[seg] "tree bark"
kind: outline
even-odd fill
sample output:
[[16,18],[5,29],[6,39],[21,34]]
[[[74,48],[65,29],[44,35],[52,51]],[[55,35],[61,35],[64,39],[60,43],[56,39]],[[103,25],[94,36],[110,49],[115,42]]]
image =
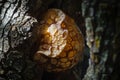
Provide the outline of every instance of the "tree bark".
[[[116,0],[98,0],[100,1],[94,0],[82,0],[84,1],[76,0],[48,0],[0,0],[0,80],[49,80],[49,78],[53,78],[53,80],[58,80],[62,79],[75,80],[119,80],[120,78],[120,68],[119,70],[120,64],[119,65],[120,55],[119,57],[120,50],[119,52],[120,46],[120,37],[119,39],[120,33],[120,27],[119,29],[120,23],[120,3]],[[42,68],[41,70],[33,60],[32,62],[32,53],[34,53],[35,49],[34,47],[35,43],[32,43],[31,40],[32,30],[35,26],[35,24],[41,20],[42,15],[48,8],[58,8],[62,10],[67,14],[73,18],[81,30],[85,38],[85,43],[84,58],[82,63],[80,63],[72,69],[62,73],[52,73],[44,72]],[[75,75],[71,77],[69,76],[71,76],[70,74]],[[65,75],[60,75],[63,74]],[[47,76],[48,78],[45,77]]]

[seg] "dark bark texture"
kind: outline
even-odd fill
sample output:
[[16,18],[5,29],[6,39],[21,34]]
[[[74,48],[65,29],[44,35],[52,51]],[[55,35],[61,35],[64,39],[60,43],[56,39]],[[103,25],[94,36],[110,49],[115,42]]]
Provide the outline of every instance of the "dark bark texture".
[[[117,0],[0,0],[0,80],[120,80],[120,54],[119,56],[120,50],[120,26],[120,2]],[[79,27],[83,34],[85,39],[85,44],[84,57],[83,61],[70,70],[58,73],[50,73],[46,72],[38,66],[37,65],[32,59],[32,55],[35,51],[36,48],[34,47],[35,43],[31,41],[32,31],[35,26],[41,19],[42,15],[49,8],[58,8],[62,10],[71,17],[73,18]]]

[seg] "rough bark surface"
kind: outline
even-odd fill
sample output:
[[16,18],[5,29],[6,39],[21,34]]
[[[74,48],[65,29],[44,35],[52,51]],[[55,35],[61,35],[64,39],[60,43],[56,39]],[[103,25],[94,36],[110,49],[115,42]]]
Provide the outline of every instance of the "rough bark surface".
[[[0,71],[1,79],[10,80],[23,80],[23,79],[27,80],[27,78],[29,78],[26,73],[30,73],[28,69],[31,67],[24,67],[27,66],[28,61],[25,61],[27,57],[24,56],[26,55],[28,50],[29,50],[28,45],[29,47],[28,42],[24,43],[24,44],[22,47],[23,42],[28,39],[31,35],[31,27],[33,26],[33,22],[34,22],[38,21],[34,18],[28,15],[28,8],[29,10],[28,6],[27,8],[28,0],[4,0],[0,1],[0,58],[1,56],[0,61]],[[32,77],[33,76],[29,77],[32,78]],[[26,76],[28,77],[23,77]],[[25,70],[23,69],[25,68]]]
[[[6,0],[0,0],[0,80],[49,80],[50,78],[54,80],[119,80],[120,78],[120,61],[119,63],[120,58],[119,53],[120,53],[119,48],[120,50],[120,27],[119,29],[120,23],[120,3],[116,0],[110,0],[112,1],[106,0],[58,0]],[[58,8],[62,10],[74,19],[84,35],[86,44],[84,52],[84,59],[82,63],[80,63],[76,66],[70,70],[64,72],[58,73],[51,73],[45,72],[37,66],[35,62],[33,61],[32,60],[31,55],[34,51],[34,47],[35,43],[32,43],[30,38],[31,38],[32,33],[31,35],[32,28],[36,27],[32,24],[35,23],[39,22],[43,13],[50,8]]]

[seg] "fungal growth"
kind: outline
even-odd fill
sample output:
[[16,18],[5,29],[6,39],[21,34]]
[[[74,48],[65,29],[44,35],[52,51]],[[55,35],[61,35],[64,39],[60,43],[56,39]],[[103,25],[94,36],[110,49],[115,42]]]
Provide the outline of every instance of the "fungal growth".
[[34,55],[34,60],[38,62],[39,64],[43,66],[45,70],[49,71],[53,71],[57,72],[72,68],[75,64],[76,64],[82,59],[82,55],[84,44],[84,40],[82,34],[72,18],[71,18],[61,11],[62,10],[56,9],[49,9],[45,14],[42,20],[39,25],[37,25],[36,29],[33,30],[33,36],[35,36],[36,40],[36,41],[39,45],[38,49]]
[[[66,29],[62,29],[61,24],[65,18],[65,14],[64,14],[61,12],[60,11],[58,15],[59,17],[55,19],[55,21],[56,23],[51,24],[48,28],[47,30],[48,34],[48,36],[52,39],[47,38],[50,40],[50,44],[48,43],[47,45],[47,43],[40,46],[40,50],[36,53],[40,53],[46,55],[46,56],[55,57],[59,55],[65,47],[67,41],[66,40],[68,34],[68,30]],[[44,50],[46,49],[42,49],[43,47],[47,47],[45,46],[49,46],[48,49]]]

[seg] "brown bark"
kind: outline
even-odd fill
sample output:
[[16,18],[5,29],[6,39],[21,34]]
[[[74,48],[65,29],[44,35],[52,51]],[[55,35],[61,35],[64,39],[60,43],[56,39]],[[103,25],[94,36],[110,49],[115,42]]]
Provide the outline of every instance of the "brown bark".
[[[70,78],[74,80],[119,80],[120,68],[119,70],[120,64],[119,65],[120,55],[119,57],[120,50],[119,52],[120,46],[120,37],[119,39],[120,33],[120,27],[119,29],[120,23],[120,3],[116,0],[82,0],[84,1],[78,0],[26,0],[0,0],[0,80],[8,80],[12,79],[13,80],[40,80],[43,76],[43,80],[50,80],[49,78],[52,78],[56,80],[65,79],[71,80],[70,79]],[[63,72],[64,75],[60,76],[62,74],[56,73],[48,73],[39,68],[33,60],[32,62],[32,55],[35,51],[36,47],[33,46],[37,44],[36,43],[32,43],[30,38],[32,34],[31,33],[32,29],[34,28],[34,24],[33,23],[38,21],[39,22],[41,18],[45,11],[50,8],[58,8],[62,10],[74,19],[79,27],[83,33],[85,37],[85,43],[86,43],[84,55],[84,59],[82,63],[80,63],[72,69],[67,71]],[[71,77],[68,77],[71,76],[71,75],[75,75]],[[47,75],[48,78],[46,78]]]

